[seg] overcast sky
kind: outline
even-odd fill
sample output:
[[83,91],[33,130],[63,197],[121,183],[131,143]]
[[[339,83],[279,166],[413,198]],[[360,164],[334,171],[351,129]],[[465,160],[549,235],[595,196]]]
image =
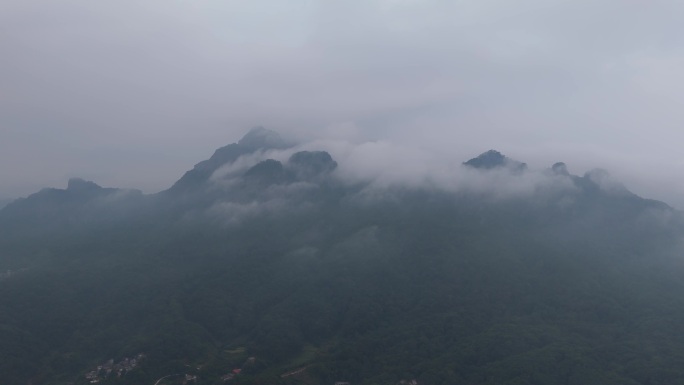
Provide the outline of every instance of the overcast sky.
[[209,157],[215,148],[238,140],[251,126],[262,125],[293,136],[334,138],[359,143],[374,139],[463,161],[493,147],[538,169],[564,160],[572,173],[581,174],[594,167],[605,168],[635,192],[684,208],[684,22],[684,2],[677,0],[442,0],[342,0],[338,1],[274,0],[3,0],[0,4],[0,199],[27,195],[43,187],[65,187],[68,177],[84,177],[105,186],[136,188],[152,193],[168,187],[194,164]]

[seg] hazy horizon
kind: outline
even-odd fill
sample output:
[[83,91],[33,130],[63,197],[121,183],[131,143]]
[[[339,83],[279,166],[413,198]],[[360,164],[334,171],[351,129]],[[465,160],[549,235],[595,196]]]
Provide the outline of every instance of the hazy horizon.
[[[0,47],[5,53],[0,69],[0,163],[0,200],[25,196],[44,187],[65,187],[69,177],[81,177],[109,187],[137,188],[149,193],[167,188],[196,163],[211,156],[215,149],[238,140],[249,128],[260,125],[293,137],[376,149],[389,157],[405,154],[417,162],[459,163],[493,148],[538,170],[562,160],[575,175],[595,168],[604,168],[635,193],[684,209],[684,159],[678,150],[684,138],[683,117],[676,102],[683,94],[684,78],[679,72],[684,53],[677,40],[684,30],[677,17],[684,9],[684,4],[674,1],[553,1],[527,0],[513,4],[499,0],[467,2],[392,0],[332,2],[314,1],[229,3],[215,0],[90,2],[86,1],[9,0],[0,5]],[[367,161],[384,164],[377,156]]]

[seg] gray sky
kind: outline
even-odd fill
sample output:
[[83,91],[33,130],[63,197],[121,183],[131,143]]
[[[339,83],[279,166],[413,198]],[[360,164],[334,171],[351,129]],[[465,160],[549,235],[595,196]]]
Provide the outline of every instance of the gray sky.
[[151,193],[168,187],[197,162],[210,156],[214,149],[237,140],[252,126],[261,125],[299,137],[330,138],[359,144],[370,139],[459,162],[493,147],[538,169],[563,160],[576,175],[595,167],[605,168],[634,191],[684,208],[684,114],[680,106],[684,98],[684,22],[684,2],[653,0],[432,0],[248,1],[226,0],[3,0],[0,9],[0,198],[23,196],[46,186],[63,187],[69,177],[80,176],[106,186],[138,188]]

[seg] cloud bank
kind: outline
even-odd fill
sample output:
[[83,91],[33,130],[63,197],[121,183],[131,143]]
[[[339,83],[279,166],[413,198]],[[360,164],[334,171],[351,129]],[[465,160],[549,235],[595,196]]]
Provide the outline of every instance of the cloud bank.
[[679,19],[684,7],[680,1],[597,0],[451,1],[432,0],[272,1],[228,2],[215,0],[165,1],[7,0],[0,5],[0,48],[4,54],[0,72],[0,162],[1,198],[27,194],[47,185],[60,185],[72,175],[96,180],[99,184],[157,191],[170,186],[185,170],[220,146],[237,140],[250,126],[263,125],[301,137],[370,142],[350,151],[374,164],[395,164],[396,159],[373,158],[370,151],[384,152],[387,142],[409,149],[402,152],[414,166],[434,155],[462,161],[492,147],[539,168],[564,160],[580,174],[597,166],[608,169],[633,190],[684,207],[684,183],[677,176],[684,172],[679,143],[684,142],[683,119],[677,101],[683,97],[684,79],[680,70],[684,53],[677,39],[684,31]]

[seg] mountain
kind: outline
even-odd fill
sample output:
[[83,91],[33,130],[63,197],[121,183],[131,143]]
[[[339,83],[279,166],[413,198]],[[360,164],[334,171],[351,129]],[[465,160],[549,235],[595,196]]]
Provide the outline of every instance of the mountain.
[[330,154],[324,151],[300,151],[291,155],[285,165],[279,161],[272,159],[267,159],[258,163],[246,171],[243,177],[255,180],[258,179],[268,183],[291,183],[297,181],[306,181],[324,178],[337,168],[337,162],[333,160]]
[[219,168],[235,161],[241,156],[253,153],[257,151],[261,151],[287,148],[288,144],[282,139],[278,133],[261,127],[257,127],[252,129],[241,139],[237,142],[217,149],[214,154],[210,158],[195,165],[193,169],[185,173],[182,178],[175,183],[168,191],[173,193],[192,191],[202,187]]
[[495,169],[499,168],[508,169],[515,172],[521,172],[528,168],[526,164],[509,158],[495,150],[490,150],[484,153],[463,163],[464,165],[470,167],[478,169]]
[[411,384],[630,384],[672,384],[684,381],[684,268],[681,261],[684,230],[682,214],[663,203],[635,196],[602,169],[575,176],[560,162],[545,170],[533,170],[492,150],[462,165],[470,179],[459,187],[387,186],[340,178],[337,161],[325,151],[301,151],[297,145],[283,143],[271,130],[255,129],[238,142],[218,149],[209,159],[199,163],[167,191],[147,196],[135,191],[103,188],[84,180],[72,180],[66,189],[46,189],[0,209],[0,373],[8,384],[126,384],[185,383],[208,384]]
[[16,199],[3,208],[0,217],[0,231],[5,234],[6,238],[29,236],[60,236],[79,227],[87,227],[96,222],[101,224],[118,220],[128,220],[129,216],[144,199],[142,192],[137,190],[110,188],[103,188],[91,181],[86,181],[79,178],[73,178],[68,181],[67,189],[46,188],[25,198]]
[[338,165],[336,161],[334,161],[330,154],[324,151],[301,151],[294,154],[289,158],[289,162],[296,170],[295,172],[303,178],[309,178],[332,172],[336,169]]

